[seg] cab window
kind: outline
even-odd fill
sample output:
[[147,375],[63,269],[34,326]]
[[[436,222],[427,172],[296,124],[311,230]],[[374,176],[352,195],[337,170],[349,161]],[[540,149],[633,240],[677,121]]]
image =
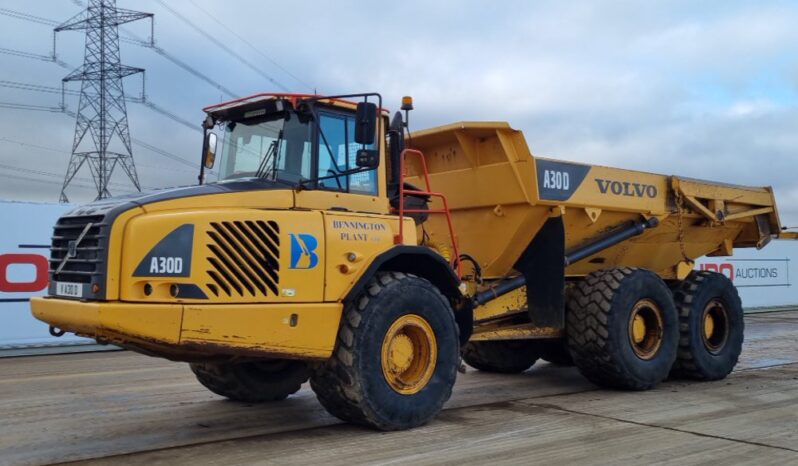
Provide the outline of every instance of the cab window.
[[[317,173],[318,178],[329,177],[319,181],[319,188],[374,195],[377,193],[376,170],[372,170],[347,176],[338,174],[356,167],[356,153],[362,146],[354,142],[355,124],[354,116],[328,112],[320,112],[319,117]],[[366,148],[372,148],[372,144]]]

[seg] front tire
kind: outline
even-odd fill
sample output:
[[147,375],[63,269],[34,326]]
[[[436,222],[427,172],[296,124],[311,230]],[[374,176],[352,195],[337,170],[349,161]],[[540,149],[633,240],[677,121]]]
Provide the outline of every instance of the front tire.
[[254,403],[272,401],[279,401],[298,391],[303,383],[308,380],[310,374],[306,364],[300,361],[284,360],[257,360],[239,363],[228,362],[218,363],[191,363],[190,367],[199,382],[213,393],[233,400]]
[[449,302],[429,281],[415,276],[397,272],[378,273],[363,293],[345,307],[333,356],[319,367],[311,378],[311,386],[323,406],[333,415],[344,421],[383,430],[402,430],[425,424],[437,414],[451,395],[459,363],[459,347],[458,328]]
[[744,321],[742,305],[737,290],[731,281],[723,274],[704,271],[693,271],[686,279],[673,288],[673,294],[679,316],[681,334],[679,343],[678,356],[671,373],[672,377],[700,380],[719,380],[725,378],[733,369],[739,358],[744,338]]
[[679,335],[678,322],[671,293],[666,284],[655,274],[647,270],[634,268],[618,268],[595,272],[587,276],[576,285],[568,302],[567,323],[568,344],[576,366],[584,376],[597,385],[618,389],[641,390],[652,388],[667,377],[675,359]]

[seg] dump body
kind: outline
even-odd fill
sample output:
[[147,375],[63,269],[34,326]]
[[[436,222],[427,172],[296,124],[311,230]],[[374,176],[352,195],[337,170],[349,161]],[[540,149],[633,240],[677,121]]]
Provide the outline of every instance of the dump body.
[[[692,267],[691,261],[705,255],[731,255],[734,247],[762,247],[780,228],[773,192],[770,187],[747,187],[599,166],[594,166],[541,158],[532,155],[521,132],[513,129],[506,123],[472,123],[464,122],[421,131],[412,135],[411,146],[424,151],[433,188],[447,196],[457,234],[460,250],[476,258],[482,267],[484,279],[499,278],[514,274],[514,265],[548,218],[563,216],[566,254],[632,222],[655,218],[660,222],[657,227],[568,266],[565,275],[576,276],[611,267],[632,266],[652,270],[664,278],[682,278]],[[425,223],[425,230],[434,240],[445,241],[448,231],[443,218],[433,217]],[[409,183],[418,183],[419,166],[411,160],[408,164]]]

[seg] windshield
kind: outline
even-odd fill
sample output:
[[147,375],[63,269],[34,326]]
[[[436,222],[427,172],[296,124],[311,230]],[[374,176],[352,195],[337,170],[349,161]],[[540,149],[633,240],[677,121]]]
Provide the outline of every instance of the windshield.
[[371,195],[377,195],[377,171],[373,169],[360,170],[355,166],[358,149],[373,149],[374,145],[363,146],[355,142],[355,114],[328,110],[321,110],[310,118],[301,118],[296,112],[271,114],[264,117],[223,123],[225,131],[221,152],[219,181],[247,178],[259,178],[294,186],[302,185],[305,189],[321,189]]
[[310,124],[301,122],[296,115],[291,115],[286,119],[283,113],[268,118],[226,123],[221,155],[220,180],[255,177],[286,182],[294,184],[311,178],[311,138]]

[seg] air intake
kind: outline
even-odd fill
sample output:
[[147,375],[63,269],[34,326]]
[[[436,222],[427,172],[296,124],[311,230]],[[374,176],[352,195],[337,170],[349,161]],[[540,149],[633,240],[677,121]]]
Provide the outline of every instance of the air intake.
[[279,275],[279,225],[273,221],[235,221],[227,222],[211,223],[207,235],[209,242],[207,246],[211,254],[207,259],[210,267],[207,273],[210,280],[206,287],[216,296],[259,296],[278,295]]

